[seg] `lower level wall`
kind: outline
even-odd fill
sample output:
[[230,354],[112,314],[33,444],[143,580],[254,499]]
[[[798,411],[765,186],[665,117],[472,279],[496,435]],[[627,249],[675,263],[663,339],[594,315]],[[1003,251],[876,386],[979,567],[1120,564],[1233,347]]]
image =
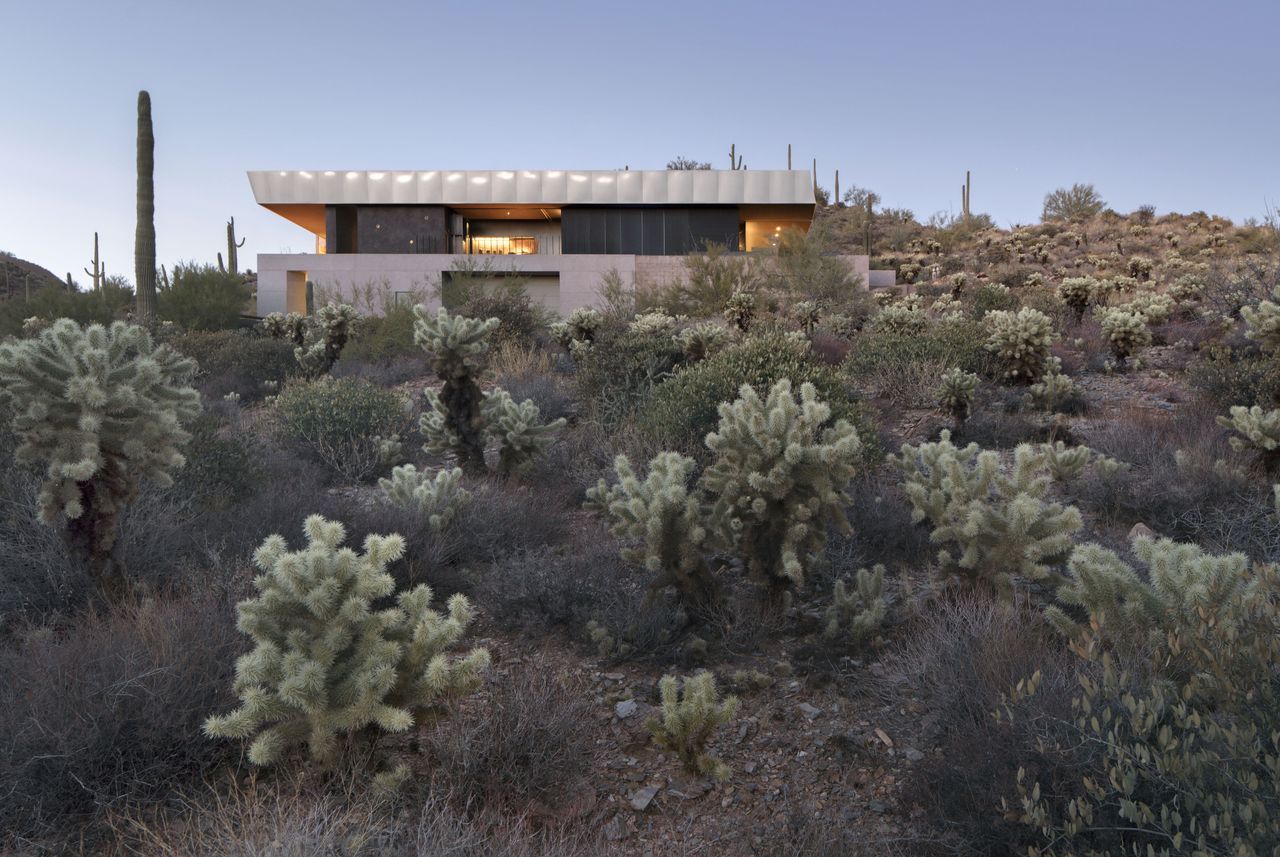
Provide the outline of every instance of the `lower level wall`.
[[[381,314],[387,306],[403,302],[424,303],[431,308],[439,307],[442,276],[459,265],[486,265],[490,274],[530,274],[531,294],[548,309],[566,318],[577,307],[600,305],[600,287],[605,276],[615,271],[626,287],[652,290],[679,281],[685,272],[684,257],[574,254],[550,255],[475,256],[448,254],[258,254],[257,312],[260,317],[272,312],[305,312],[307,281],[313,284],[315,306],[331,301],[350,303],[363,314]],[[844,256],[864,288],[868,281],[868,256]]]

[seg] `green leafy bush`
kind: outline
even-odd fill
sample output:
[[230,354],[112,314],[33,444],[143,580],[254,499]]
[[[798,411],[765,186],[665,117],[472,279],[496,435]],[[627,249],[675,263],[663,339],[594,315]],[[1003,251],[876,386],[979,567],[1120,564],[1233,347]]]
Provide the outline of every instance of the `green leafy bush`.
[[456,312],[469,318],[498,319],[498,324],[490,335],[494,349],[508,344],[528,347],[536,344],[539,334],[546,330],[548,323],[548,313],[532,299],[524,288],[513,289],[506,288],[474,291],[462,304]]
[[382,314],[363,318],[355,334],[342,352],[344,359],[355,359],[384,364],[403,357],[421,357],[421,350],[414,340],[414,324],[416,319],[411,303],[401,303],[385,307]]
[[198,331],[179,335],[169,341],[170,347],[197,361],[197,373],[194,379],[209,398],[219,399],[234,391],[245,403],[259,398],[298,373],[291,342],[232,331]]
[[231,329],[240,326],[242,314],[246,312],[250,298],[250,291],[241,275],[220,271],[216,266],[181,263],[174,267],[170,287],[157,290],[158,316],[187,330],[211,331]]
[[401,395],[361,379],[349,378],[322,378],[313,381],[290,384],[276,399],[273,411],[280,434],[285,438],[299,442],[331,469],[345,477],[357,480],[368,478],[383,466],[378,441],[404,432],[408,422],[407,404]]
[[669,334],[647,334],[624,331],[601,336],[587,351],[574,353],[578,364],[576,383],[584,411],[593,419],[614,428],[634,414],[648,412],[647,404],[652,392],[684,361],[684,353]]
[[[125,317],[136,306],[132,288],[112,283],[95,292],[67,291],[64,287],[48,285],[33,291],[29,299],[13,299],[0,301],[0,337],[22,334],[24,320],[33,317],[49,320],[65,318],[84,324],[95,323],[105,325]],[[14,283],[15,291],[20,284]]]
[[772,333],[748,338],[695,364],[683,367],[656,387],[640,417],[640,424],[646,433],[662,444],[691,453],[702,450],[702,440],[719,422],[719,404],[736,399],[743,384],[748,384],[759,393],[765,394],[779,379],[788,378],[796,388],[805,383],[813,384],[821,398],[831,406],[833,420],[845,419],[853,425],[868,446],[866,452],[868,458],[878,452],[874,449],[875,429],[867,411],[853,399],[839,372],[816,361],[812,354],[781,334]]
[[869,395],[887,398],[904,406],[931,407],[936,404],[935,397],[939,375],[952,368],[979,374],[992,372],[993,358],[985,348],[986,335],[980,322],[962,319],[948,319],[931,325],[922,335],[878,332],[865,332],[855,338],[853,350],[842,366],[842,372],[854,384]]

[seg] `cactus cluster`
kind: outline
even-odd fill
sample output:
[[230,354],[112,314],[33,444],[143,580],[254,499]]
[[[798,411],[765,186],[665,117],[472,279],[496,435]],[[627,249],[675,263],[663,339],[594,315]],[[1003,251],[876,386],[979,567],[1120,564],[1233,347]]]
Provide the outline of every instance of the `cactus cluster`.
[[170,485],[172,471],[185,464],[180,450],[191,437],[184,427],[200,413],[199,394],[186,383],[196,370],[195,363],[163,345],[157,346],[144,328],[120,322],[82,327],[70,319],[60,319],[35,337],[0,344],[0,395],[12,408],[12,429],[19,439],[16,460],[42,463],[47,467],[38,498],[41,521],[51,526],[64,522],[69,543],[88,563],[89,570],[103,586],[118,583],[120,571],[111,558],[120,513],[137,494],[143,478]]
[[1073,277],[1064,279],[1058,284],[1057,291],[1058,297],[1072,312],[1077,322],[1081,320],[1086,309],[1098,297],[1098,281],[1092,277]]
[[688,772],[716,780],[726,780],[731,772],[724,762],[711,756],[706,750],[709,739],[718,727],[732,720],[738,709],[738,699],[732,696],[720,700],[714,677],[710,672],[703,671],[681,681],[676,676],[666,675],[660,681],[661,715],[650,719],[646,725],[659,745],[676,753]]
[[1241,451],[1251,450],[1256,452],[1269,471],[1280,469],[1280,409],[1265,410],[1257,405],[1251,407],[1239,406],[1231,406],[1228,417],[1217,417],[1217,422],[1222,426],[1236,432],[1238,436],[1231,437],[1230,441],[1234,449]]
[[832,603],[826,611],[823,635],[828,641],[843,640],[853,644],[861,643],[874,635],[884,621],[887,607],[883,592],[885,566],[877,564],[870,570],[863,568],[857,571],[852,589],[842,578],[833,585]]
[[379,486],[387,498],[396,505],[417,510],[426,519],[431,530],[437,534],[447,529],[458,512],[471,501],[471,495],[462,484],[462,470],[458,468],[438,470],[433,476],[410,464],[393,468],[390,478],[379,479]]
[[925,313],[917,307],[902,303],[894,303],[883,307],[871,320],[871,327],[878,332],[913,336],[921,334],[928,329],[929,320]]
[[1083,395],[1083,391],[1070,377],[1060,371],[1061,361],[1056,361],[1037,381],[1028,388],[1030,403],[1034,408],[1051,413],[1059,412]]
[[256,647],[237,661],[235,687],[242,703],[235,711],[207,719],[204,730],[213,737],[251,740],[248,759],[256,765],[275,764],[294,747],[306,744],[313,762],[330,766],[337,758],[340,737],[376,731],[404,732],[447,702],[476,688],[489,661],[488,651],[479,648],[458,659],[445,654],[463,635],[474,614],[464,595],[451,597],[446,615],[431,610],[432,590],[424,585],[399,594],[392,609],[374,607],[394,593],[395,583],[386,568],[404,554],[404,541],[399,535],[367,537],[361,554],[341,546],[346,534],[342,524],[314,515],[305,520],[306,548],[292,553],[281,535],[270,536],[256,552],[253,560],[262,573],[253,581],[258,595],[238,605],[238,628],[253,639]]
[[1117,368],[1123,369],[1126,365],[1128,358],[1132,356],[1141,348],[1152,343],[1152,335],[1144,315],[1124,307],[1106,308],[1098,314],[1100,324],[1115,359]]
[[700,322],[687,327],[673,336],[673,340],[683,353],[687,361],[692,363],[700,361],[723,349],[730,341],[729,332],[722,325],[712,322]]
[[996,355],[1003,365],[1003,376],[1012,383],[1032,384],[1044,375],[1049,365],[1050,347],[1058,337],[1050,317],[1028,306],[1017,311],[999,310],[988,313],[985,318],[988,336],[985,348]]
[[[1263,300],[1255,307],[1245,307],[1240,310],[1246,324],[1246,336],[1257,343],[1265,351],[1272,353],[1280,352],[1280,305],[1271,300]],[[1272,296],[1280,302],[1280,287],[1278,286]]]
[[681,319],[670,315],[660,310],[656,310],[637,315],[629,324],[629,330],[633,333],[640,335],[665,335],[674,333]]
[[723,311],[723,318],[739,331],[743,333],[747,332],[755,318],[757,310],[756,296],[753,292],[739,290],[734,292],[727,300]]
[[1082,520],[1078,509],[1045,500],[1050,484],[1045,450],[1024,443],[1015,450],[1013,467],[1006,472],[996,451],[983,451],[974,443],[962,449],[951,444],[949,432],[943,431],[940,441],[913,446],[904,444],[900,455],[890,459],[904,476],[904,487],[916,522],[927,520],[932,526],[931,541],[950,546],[937,554],[942,573],[1009,593],[1014,574],[1036,580],[1053,580],[1071,550],[1073,534],[1081,528]]
[[308,321],[303,342],[295,347],[295,357],[301,369],[311,378],[327,373],[337,360],[359,321],[359,316],[353,307],[347,304],[327,304],[319,309]]
[[821,309],[816,301],[798,301],[790,307],[790,315],[799,325],[806,335],[811,335],[821,319]]
[[301,314],[292,312],[286,313],[274,312],[269,314],[262,320],[261,325],[263,333],[273,339],[278,339],[290,341],[297,347],[303,346],[306,340],[307,328],[307,317]]

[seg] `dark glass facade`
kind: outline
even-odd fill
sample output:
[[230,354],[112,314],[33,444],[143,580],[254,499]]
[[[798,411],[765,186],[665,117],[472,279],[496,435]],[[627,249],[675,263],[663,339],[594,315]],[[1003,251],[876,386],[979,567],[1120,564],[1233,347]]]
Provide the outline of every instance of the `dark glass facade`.
[[656,207],[631,206],[564,207],[561,217],[563,254],[681,255],[702,250],[711,242],[737,251],[740,241],[738,208],[731,206]]

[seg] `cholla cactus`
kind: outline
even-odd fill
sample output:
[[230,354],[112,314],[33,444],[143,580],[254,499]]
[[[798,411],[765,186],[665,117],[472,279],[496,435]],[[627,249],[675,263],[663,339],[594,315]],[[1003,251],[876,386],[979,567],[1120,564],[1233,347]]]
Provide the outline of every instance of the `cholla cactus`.
[[1001,310],[988,313],[985,318],[988,331],[987,350],[997,355],[1004,365],[1004,377],[1012,383],[1031,384],[1038,380],[1045,372],[1050,357],[1049,348],[1058,337],[1050,318],[1042,312],[1025,306],[1016,312]]
[[952,298],[958,298],[969,281],[969,275],[964,272],[957,272],[950,277],[951,293]]
[[928,319],[924,312],[912,306],[894,303],[884,307],[871,319],[871,325],[875,331],[880,332],[907,335],[919,335],[928,329]]
[[813,384],[802,384],[799,400],[794,397],[789,379],[781,379],[771,389],[763,401],[750,385],[743,384],[736,401],[719,405],[720,422],[717,430],[706,437],[706,445],[716,457],[703,476],[702,484],[714,501],[711,512],[712,531],[723,546],[738,553],[749,573],[768,584],[776,596],[789,585],[803,583],[806,567],[824,550],[829,525],[848,532],[849,526],[843,510],[850,500],[843,490],[853,476],[862,444],[854,428],[843,420],[828,428],[821,428],[831,415],[830,407],[819,400]]
[[859,569],[856,574],[854,588],[849,588],[844,579],[836,580],[833,589],[833,600],[825,615],[826,624],[822,635],[828,640],[844,639],[855,644],[860,643],[873,635],[883,623],[886,612],[886,604],[883,594],[885,566],[877,564],[869,571],[865,568]]
[[1072,401],[1082,396],[1082,390],[1069,376],[1057,371],[1047,371],[1036,383],[1031,385],[1028,392],[1031,405],[1037,409],[1053,413],[1058,411]]
[[1228,417],[1218,417],[1217,421],[1222,426],[1238,433],[1241,437],[1231,437],[1230,442],[1236,450],[1245,451],[1251,449],[1257,452],[1269,472],[1280,470],[1280,409],[1265,411],[1259,406],[1248,407],[1235,406],[1230,409]]
[[462,485],[462,470],[458,468],[437,471],[433,478],[429,473],[417,470],[414,465],[409,464],[393,468],[390,478],[379,479],[379,486],[389,500],[397,505],[418,510],[427,520],[432,532],[441,533],[451,524],[458,511],[471,502],[472,496]]
[[1102,330],[1108,341],[1118,368],[1124,369],[1128,358],[1141,348],[1151,343],[1152,335],[1147,325],[1146,317],[1129,309],[1117,307],[1105,310],[1098,314]]
[[[1181,314],[1188,317],[1194,315],[1194,306],[1202,299],[1204,287],[1199,277],[1192,275],[1184,275],[1169,287],[1168,294]],[[1280,346],[1280,306],[1275,309],[1275,320],[1271,325],[1273,332],[1273,341],[1276,346]],[[1241,310],[1248,322],[1248,313],[1253,310]]]
[[395,609],[375,609],[375,603],[393,594],[395,583],[386,568],[404,554],[404,541],[399,535],[367,537],[362,555],[340,546],[346,537],[343,526],[314,514],[305,521],[307,547],[292,553],[281,535],[270,536],[255,553],[254,562],[263,573],[253,581],[259,595],[238,605],[238,629],[254,639],[256,647],[237,662],[235,688],[243,704],[230,714],[210,717],[203,727],[209,736],[236,739],[253,738],[248,759],[258,765],[273,764],[295,746],[307,743],[312,761],[328,766],[337,760],[339,736],[379,730],[402,733],[444,703],[476,688],[489,661],[488,651],[480,648],[452,661],[444,653],[462,637],[474,613],[463,595],[450,598],[447,616],[431,610],[432,590],[424,585],[398,595]]
[[790,309],[790,314],[800,326],[807,335],[811,335],[821,318],[820,306],[816,302],[807,300],[794,303]]
[[1018,574],[1033,580],[1055,580],[1055,568],[1066,560],[1072,545],[1072,536],[1083,525],[1078,509],[1045,501],[1050,483],[1044,450],[1024,443],[1015,450],[1013,471],[1004,472],[997,452],[980,450],[976,443],[959,450],[950,441],[950,432],[943,431],[940,441],[915,447],[904,444],[900,456],[889,458],[904,475],[904,489],[913,509],[913,521],[928,521],[933,527],[931,542],[950,545],[957,553],[943,548],[937,556],[943,574],[990,585],[1006,595],[1012,591],[1012,575]]
[[1071,481],[1079,477],[1094,456],[1093,450],[1086,446],[1076,446],[1068,447],[1060,440],[1053,443],[1044,443],[1040,447],[1045,456],[1045,467],[1054,480],[1061,482]]
[[51,326],[52,322],[45,318],[37,316],[32,316],[24,319],[22,323],[21,332],[22,337],[27,338],[34,338]]
[[[1170,631],[1195,620],[1201,610],[1221,623],[1236,619],[1222,610],[1240,593],[1258,582],[1249,572],[1249,561],[1243,554],[1209,555],[1196,545],[1140,536],[1133,542],[1133,554],[1148,571],[1143,576],[1109,549],[1093,543],[1076,546],[1069,559],[1067,581],[1056,590],[1059,603],[1100,621],[1107,638],[1114,642],[1122,641],[1139,648],[1163,640]],[[1057,605],[1046,608],[1046,618],[1063,633],[1073,637],[1084,633],[1086,627]]]
[[[1263,300],[1255,307],[1245,307],[1240,310],[1246,324],[1246,336],[1257,342],[1263,350],[1271,353],[1280,352],[1280,305],[1270,300]],[[1272,296],[1280,301],[1280,287],[1277,287]]]
[[[1033,272],[1025,278],[1024,285],[1030,287],[1043,287],[1045,284],[1045,279],[1043,274],[1039,272]],[[1040,258],[1042,262],[1047,262],[1047,257],[1042,255]]]
[[327,304],[318,310],[306,332],[306,340],[295,348],[295,357],[306,374],[313,376],[328,372],[337,360],[359,321],[359,316],[351,305],[343,304]]
[[748,331],[755,317],[757,307],[754,293],[745,291],[735,291],[727,301],[723,313],[724,319],[742,333]]
[[614,459],[618,482],[610,487],[603,479],[587,491],[587,507],[609,515],[611,532],[621,538],[638,539],[640,543],[622,550],[623,559],[642,565],[655,576],[650,585],[651,592],[671,586],[688,606],[703,610],[716,603],[716,582],[704,553],[708,536],[702,502],[687,486],[696,465],[693,460],[674,452],[663,452],[650,461],[649,474],[641,481],[624,455]]
[[1174,307],[1174,301],[1169,295],[1150,292],[1144,292],[1135,297],[1124,307],[1140,314],[1145,318],[1148,325],[1156,325],[1163,324],[1168,321]]
[[908,262],[901,265],[899,269],[899,273],[904,283],[909,284],[913,284],[919,276],[922,269],[920,264],[912,262]]
[[1150,279],[1153,267],[1153,263],[1151,259],[1139,256],[1133,256],[1128,261],[1128,269],[1130,276],[1143,281]]
[[669,334],[673,332],[679,322],[678,318],[661,311],[654,311],[637,315],[630,323],[629,328],[631,332],[643,335],[650,334]]
[[700,322],[684,329],[673,337],[674,342],[680,347],[689,362],[696,362],[706,358],[722,349],[729,341],[728,331],[722,326],[713,322]]
[[274,339],[285,339],[293,342],[295,346],[301,346],[305,343],[307,327],[307,320],[305,315],[292,312],[286,313],[274,312],[267,315],[262,321],[261,325],[263,333]]
[[398,465],[404,462],[407,457],[402,440],[398,434],[393,434],[387,437],[376,435],[373,439],[375,447],[378,466],[384,469]]
[[599,311],[589,307],[579,307],[572,311],[567,321],[554,323],[550,329],[553,339],[572,353],[589,350],[598,330],[604,325],[604,317]]
[[964,305],[949,293],[945,293],[937,298],[928,309],[933,318],[943,321],[952,321],[961,319],[964,314]]
[[973,396],[980,380],[976,374],[967,372],[959,368],[950,368],[941,375],[941,385],[938,392],[939,408],[946,414],[952,418],[957,429],[967,420],[971,412]]
[[1074,277],[1064,279],[1059,283],[1057,291],[1059,299],[1073,312],[1077,322],[1081,320],[1085,311],[1098,292],[1098,281],[1092,277]]
[[539,408],[530,398],[518,403],[503,389],[496,388],[485,395],[481,410],[485,434],[499,442],[498,474],[504,476],[526,471],[554,443],[559,431],[567,423],[563,417],[548,423],[542,423]]
[[714,677],[710,672],[703,671],[684,679],[682,689],[680,680],[672,675],[666,675],[658,682],[662,702],[661,718],[652,718],[645,724],[659,745],[676,753],[687,771],[716,780],[726,780],[731,773],[725,763],[707,754],[707,743],[717,727],[732,720],[738,709],[738,699],[732,696],[720,701]]
[[17,461],[46,464],[46,473],[37,499],[41,521],[52,527],[64,521],[70,546],[85,559],[101,586],[114,586],[120,582],[119,571],[111,559],[119,515],[138,493],[141,478],[163,485],[171,484],[170,472],[185,464],[180,449],[191,437],[183,427],[200,413],[200,395],[185,383],[196,369],[195,363],[165,346],[156,346],[144,328],[117,321],[108,328],[95,324],[82,328],[70,319],[60,319],[36,338],[0,343],[0,396],[12,409],[12,429],[19,441],[15,454]]
[[485,366],[490,334],[499,324],[499,319],[478,320],[452,315],[443,307],[433,314],[421,305],[413,308],[417,318],[414,329],[414,341],[427,352],[430,366],[443,383],[440,393],[430,392],[425,395],[427,409],[420,420],[421,428],[427,439],[427,450],[433,452],[452,451],[465,469],[479,471],[485,469],[482,406],[483,396],[476,379]]

